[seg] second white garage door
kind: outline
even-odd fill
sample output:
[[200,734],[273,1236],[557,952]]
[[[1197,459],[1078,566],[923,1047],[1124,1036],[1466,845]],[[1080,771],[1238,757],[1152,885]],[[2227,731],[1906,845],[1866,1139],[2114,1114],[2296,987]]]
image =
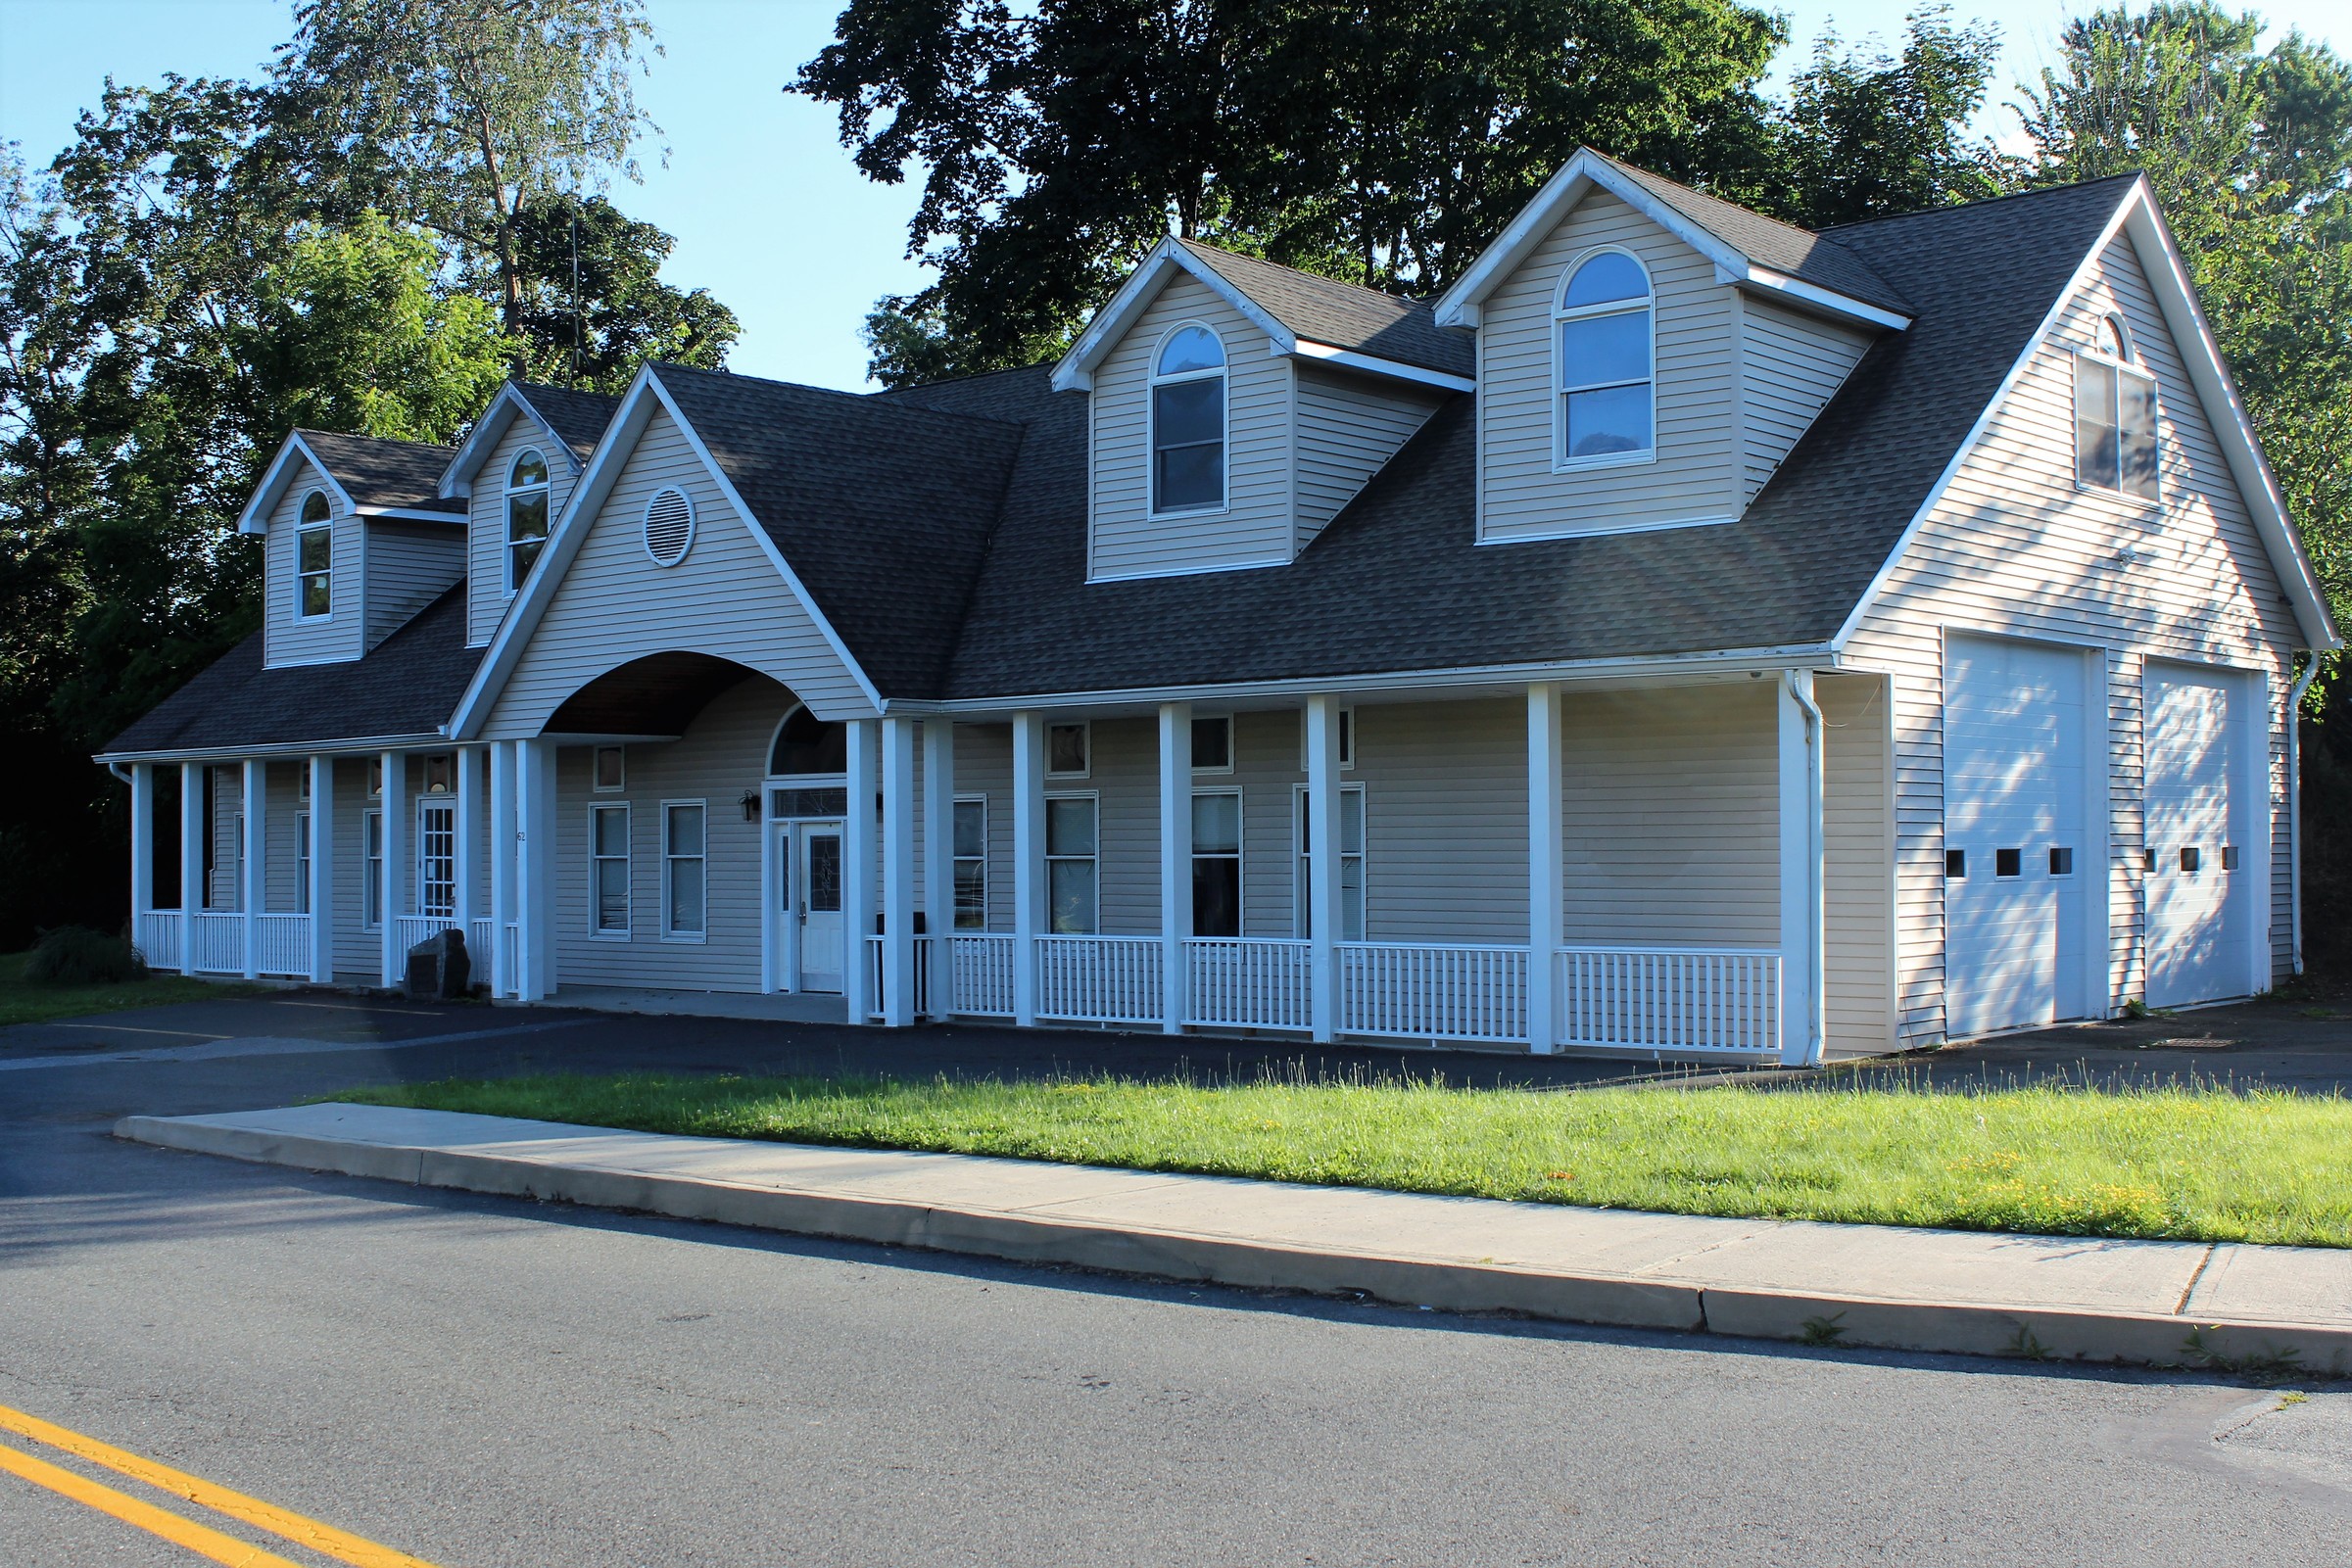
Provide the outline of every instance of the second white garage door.
[[1956,635],[1947,641],[1944,731],[1946,1032],[1955,1039],[2038,1025],[2092,1012],[2084,957],[2084,887],[2104,843],[2086,829],[2086,656],[2078,650]]
[[2143,685],[2146,771],[2146,1000],[2150,1006],[2175,1006],[2247,994],[2255,987],[2246,933],[2248,891],[2259,886],[2259,872],[2242,848],[2251,836],[2237,793],[2244,682],[2234,672],[2149,663]]

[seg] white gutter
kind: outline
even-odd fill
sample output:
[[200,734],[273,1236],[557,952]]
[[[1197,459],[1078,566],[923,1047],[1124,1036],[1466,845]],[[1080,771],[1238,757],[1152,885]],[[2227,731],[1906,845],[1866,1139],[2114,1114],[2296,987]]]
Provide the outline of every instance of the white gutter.
[[1823,1062],[1826,1040],[1824,833],[1825,748],[1826,735],[1823,714],[1794,669],[1782,672],[1782,682],[1802,714],[1806,732],[1807,806],[1807,913],[1805,939],[1808,950],[1808,994],[1806,998],[1806,1036],[1802,1067],[1817,1067]]
[[91,760],[111,767],[127,762],[216,762],[254,760],[299,760],[312,756],[370,756],[386,750],[423,750],[452,745],[445,731],[303,743],[298,742],[95,754]]
[[2287,749],[2289,801],[2290,903],[2292,973],[2299,976],[2305,973],[2303,934],[2299,740],[2299,719],[2301,702],[2319,668],[2320,658],[2315,651],[2293,684],[2286,707]]

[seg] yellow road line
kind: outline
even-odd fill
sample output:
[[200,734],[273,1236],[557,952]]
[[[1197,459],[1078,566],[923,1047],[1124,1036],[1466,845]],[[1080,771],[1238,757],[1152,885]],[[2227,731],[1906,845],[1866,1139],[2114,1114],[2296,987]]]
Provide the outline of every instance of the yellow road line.
[[[0,1428],[108,1467],[189,1501],[268,1532],[358,1568],[434,1568],[433,1564],[289,1510],[187,1474],[1,1404]],[[282,1561],[264,1554],[249,1560],[264,1564]]]
[[302,1568],[292,1561],[82,1477],[5,1445],[0,1445],[0,1468],[96,1510],[115,1517],[214,1561],[234,1568]]

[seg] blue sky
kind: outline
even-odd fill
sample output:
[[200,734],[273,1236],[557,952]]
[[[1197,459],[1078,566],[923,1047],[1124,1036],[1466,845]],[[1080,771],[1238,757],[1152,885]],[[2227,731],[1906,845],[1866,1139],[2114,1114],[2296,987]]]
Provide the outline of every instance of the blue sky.
[[[612,193],[623,210],[678,237],[664,278],[683,287],[707,287],[739,313],[745,327],[732,364],[748,373],[843,388],[863,385],[865,354],[858,327],[876,296],[920,288],[925,274],[902,255],[915,188],[874,185],[859,175],[838,141],[832,113],[780,92],[783,83],[831,37],[835,0],[649,0],[648,11],[664,49],[641,94],[671,151],[666,166],[647,156],[644,186]],[[14,141],[36,168],[67,143],[78,112],[96,102],[105,78],[143,84],[168,69],[191,76],[255,74],[291,28],[287,0],[0,0],[0,141]],[[2000,24],[2007,51],[2001,93],[2053,58],[2059,9],[2038,0],[1959,0],[1955,13]],[[1903,0],[1806,0],[1786,6],[1796,38],[1780,69],[1800,63],[1826,25],[1847,38],[1900,35]],[[2265,16],[2352,50],[2352,7],[2339,0],[2285,0],[2259,7]],[[2014,126],[2014,117],[1996,112],[1986,122],[1997,132]]]

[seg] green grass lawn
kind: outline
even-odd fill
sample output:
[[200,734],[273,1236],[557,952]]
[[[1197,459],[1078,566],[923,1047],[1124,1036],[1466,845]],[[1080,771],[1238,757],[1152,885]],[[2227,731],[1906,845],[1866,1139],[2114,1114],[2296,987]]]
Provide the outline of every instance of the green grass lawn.
[[264,988],[243,984],[194,979],[175,974],[154,974],[144,980],[112,985],[55,986],[29,983],[23,974],[30,953],[0,954],[0,1026],[120,1010],[254,993]]
[[1463,1091],[1404,1080],[1215,1086],[1160,1081],[896,1082],[631,1075],[530,1077],[355,1089],[340,1099],[689,1134],[994,1155],[1091,1164],[1653,1211],[2082,1235],[2352,1246],[2352,1101],[2266,1091],[2021,1089],[1959,1093],[1866,1087]]

